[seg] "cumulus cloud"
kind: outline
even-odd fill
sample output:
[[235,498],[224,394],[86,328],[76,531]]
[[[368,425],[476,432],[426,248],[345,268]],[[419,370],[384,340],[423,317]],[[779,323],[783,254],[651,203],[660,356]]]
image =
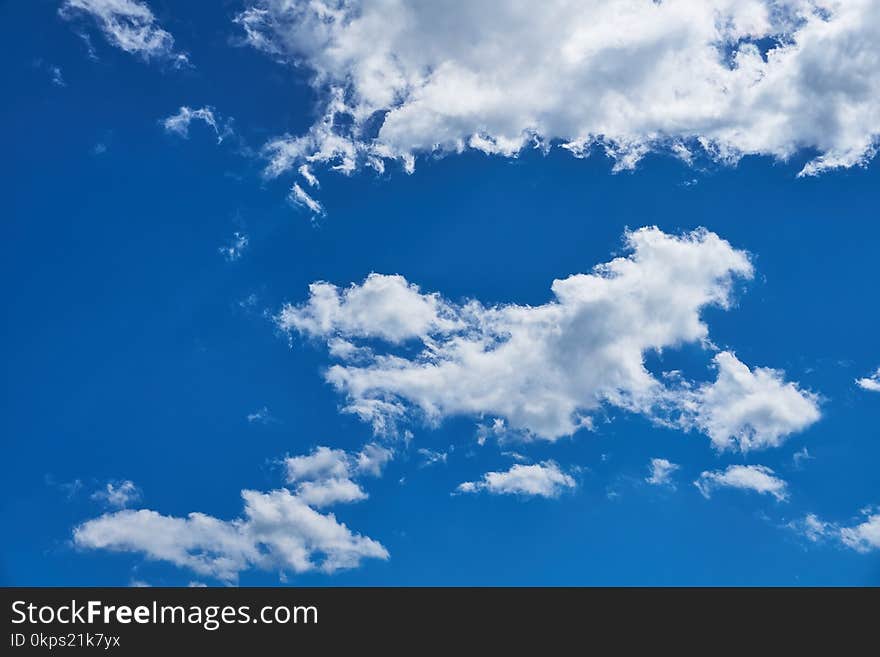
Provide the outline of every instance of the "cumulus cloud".
[[189,137],[189,127],[193,120],[201,121],[212,128],[217,138],[219,144],[232,132],[228,124],[220,125],[212,107],[206,106],[197,109],[193,109],[187,106],[181,106],[177,113],[166,118],[161,122],[168,133],[175,134],[185,139]]
[[393,454],[390,450],[374,443],[367,445],[356,455],[350,454],[342,450],[319,446],[309,454],[304,456],[289,457],[284,460],[288,484],[295,484],[297,495],[307,503],[318,508],[338,503],[356,502],[369,497],[353,479],[362,474],[379,477],[385,464],[392,458]]
[[867,553],[876,550],[880,550],[880,508],[868,507],[862,511],[864,520],[853,525],[846,526],[824,521],[814,514],[808,514],[801,520],[789,523],[788,527],[800,533],[814,543],[829,538],[839,541],[843,545],[861,553]]
[[662,458],[652,458],[649,465],[649,476],[644,480],[650,484],[658,486],[668,486],[673,488],[676,486],[670,477],[681,467],[677,464],[673,463],[666,459]]
[[576,482],[571,476],[563,472],[555,462],[547,460],[539,464],[527,465],[515,464],[509,470],[502,472],[487,472],[480,481],[469,481],[461,483],[456,490],[460,493],[473,493],[484,491],[495,494],[517,495],[531,497],[536,496],[548,498],[558,497],[567,488],[576,488]]
[[[147,3],[139,0],[64,0],[59,12],[62,17],[69,19],[79,15],[88,16],[97,23],[99,28],[110,43],[126,52],[137,55],[145,60],[165,60],[179,66],[188,64],[188,56],[175,50],[173,36],[161,27]],[[91,57],[93,52],[89,44]]]
[[801,151],[815,153],[800,174],[814,175],[830,169],[866,164],[876,153],[880,124],[880,8],[874,0],[713,0],[617,1],[550,0],[539,5],[501,0],[436,4],[386,0],[316,1],[256,0],[235,19],[251,46],[310,71],[313,88],[325,107],[323,115],[306,134],[279,136],[265,146],[269,175],[319,163],[346,173],[368,166],[381,171],[386,161],[398,161],[410,172],[418,154],[476,151],[512,157],[528,147],[561,147],[581,158],[598,146],[614,159],[614,169],[630,169],[648,152],[665,151],[690,163],[697,154],[728,164],[752,153],[784,160]]
[[783,372],[767,368],[756,368],[752,370],[729,352],[721,352],[713,358],[719,372],[716,381],[699,387],[687,403],[692,404],[694,423],[709,436],[716,447],[722,450],[737,446],[743,451],[779,446],[788,435],[802,430],[816,422],[820,417],[817,395],[799,388],[796,384],[785,381]]
[[244,511],[241,517],[226,521],[198,512],[183,517],[167,516],[148,509],[116,511],[85,522],[74,528],[73,539],[77,547],[141,553],[150,559],[166,561],[204,576],[234,583],[241,572],[253,568],[301,573],[315,570],[330,573],[340,569],[357,567],[366,558],[389,559],[389,553],[379,542],[351,531],[331,513],[321,513],[316,509],[335,504],[363,500],[368,496],[351,478],[361,475],[378,476],[393,454],[385,448],[371,443],[355,454],[320,446],[307,455],[285,458],[284,463],[287,481],[295,490],[285,488],[264,492],[243,489]]
[[131,480],[125,480],[120,482],[109,482],[101,489],[95,492],[91,495],[91,499],[115,508],[124,508],[133,502],[140,500],[141,496],[141,491]]
[[140,553],[151,559],[166,561],[199,574],[230,582],[237,581],[240,572],[254,567],[266,570],[287,569],[300,573],[316,570],[331,573],[339,569],[357,567],[364,558],[388,559],[388,552],[380,543],[352,532],[332,514],[321,514],[288,490],[280,489],[265,493],[243,489],[244,517],[226,521],[201,513],[191,513],[185,517],[166,516],[151,510],[123,510],[88,521],[74,528],[74,542],[78,547]]
[[[393,432],[400,422],[415,416],[434,424],[449,416],[494,417],[491,431],[513,432],[553,440],[592,425],[592,416],[605,405],[639,413],[666,424],[707,431],[717,446],[764,447],[778,444],[786,434],[803,429],[818,418],[814,399],[770,369],[750,371],[726,351],[715,358],[720,370],[715,384],[667,384],[654,377],[645,367],[645,354],[690,343],[707,343],[708,328],[700,316],[705,307],[730,308],[735,281],[754,275],[748,256],[705,229],[680,236],[667,235],[655,227],[626,233],[627,254],[594,268],[592,273],[574,275],[552,282],[553,300],[539,306],[506,305],[487,307],[475,300],[455,304],[434,293],[425,293],[402,277],[371,274],[364,282],[342,289],[325,282],[313,283],[306,303],[285,305],[275,319],[281,329],[325,340],[336,363],[326,371],[326,379],[348,399],[345,410],[372,424],[376,432]],[[484,442],[490,431],[483,424],[477,437]]]
[[759,465],[746,466],[742,465],[733,465],[722,471],[704,471],[694,483],[704,497],[709,498],[717,488],[731,488],[743,490],[751,490],[761,494],[770,494],[779,501],[786,501],[788,496],[786,481],[776,477],[773,470],[765,466]]
[[860,378],[856,380],[856,384],[863,389],[874,392],[880,392],[880,367],[874,373],[867,377]]

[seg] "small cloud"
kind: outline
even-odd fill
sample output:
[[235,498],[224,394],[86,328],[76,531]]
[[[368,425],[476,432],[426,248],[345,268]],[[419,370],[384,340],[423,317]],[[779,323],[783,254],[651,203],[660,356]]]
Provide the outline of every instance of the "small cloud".
[[315,175],[311,171],[308,165],[304,164],[299,167],[298,171],[301,176],[306,180],[310,187],[316,188],[320,187],[319,181]]
[[61,87],[65,87],[67,86],[62,74],[60,67],[56,66],[50,67],[51,79],[52,83],[57,86]]
[[103,489],[96,491],[91,495],[91,499],[102,503],[108,506],[116,508],[125,508],[131,503],[137,501],[141,498],[141,492],[135,484],[131,480],[126,480],[118,483],[108,482]]
[[576,482],[570,475],[563,472],[555,462],[547,460],[539,464],[529,465],[515,464],[509,470],[502,472],[489,472],[483,475],[482,480],[462,482],[456,489],[456,493],[474,493],[485,491],[491,494],[514,495],[525,497],[533,497],[556,498],[566,489],[576,487]]
[[776,476],[773,470],[768,467],[760,465],[733,465],[722,471],[703,471],[694,484],[705,498],[710,498],[714,490],[722,487],[753,491],[762,494],[771,494],[778,502],[786,501],[788,497],[787,483]]
[[806,515],[803,519],[789,523],[787,527],[799,533],[812,542],[816,543],[826,539],[832,539],[857,552],[865,554],[880,549],[880,507],[869,507],[860,510],[865,520],[849,526],[823,521],[816,515],[811,513]]
[[324,215],[324,209],[321,203],[316,200],[307,193],[302,188],[298,183],[294,183],[290,191],[289,198],[295,205],[306,208],[315,215]]
[[417,452],[423,459],[420,467],[426,467],[441,463],[446,465],[448,457],[448,452],[435,451],[425,448],[419,448]]
[[862,389],[874,392],[880,392],[880,367],[875,372],[867,377],[860,378],[856,380],[856,384]]
[[[140,0],[65,0],[58,12],[64,20],[72,20],[82,16],[91,18],[97,25],[109,43],[124,51],[138,56],[146,61],[161,60],[168,62],[176,68],[189,66],[189,60],[186,54],[175,50],[173,36],[161,27],[147,4]],[[88,36],[81,35],[87,46],[90,58],[97,59]]]
[[249,243],[249,237],[244,233],[239,231],[235,231],[231,239],[223,246],[217,250],[228,262],[234,262],[240,259],[245,249]]
[[266,406],[263,407],[251,413],[247,414],[246,418],[249,423],[254,424],[268,424],[278,422],[278,420],[274,417]]
[[659,486],[666,486],[671,488],[675,488],[675,484],[671,479],[671,475],[675,472],[680,469],[680,466],[665,459],[661,458],[652,458],[649,465],[649,476],[645,478],[646,482],[652,485]]
[[129,587],[138,588],[149,588],[153,586],[147,582],[142,580],[132,579],[129,583]]
[[806,447],[804,447],[793,455],[792,459],[793,463],[796,468],[800,469],[805,461],[812,460],[816,458],[811,455]]
[[229,121],[223,122],[215,115],[215,110],[209,106],[193,109],[187,106],[181,106],[177,113],[162,120],[162,124],[167,133],[174,134],[186,140],[189,136],[189,126],[195,120],[201,121],[213,129],[217,138],[217,144],[222,143],[225,138],[233,133]]

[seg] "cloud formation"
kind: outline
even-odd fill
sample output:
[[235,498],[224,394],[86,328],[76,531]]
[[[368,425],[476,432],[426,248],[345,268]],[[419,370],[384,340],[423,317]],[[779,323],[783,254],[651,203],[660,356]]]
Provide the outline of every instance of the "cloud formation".
[[289,457],[284,460],[288,483],[295,485],[296,495],[308,504],[319,508],[338,503],[356,502],[369,497],[353,479],[362,474],[379,477],[386,463],[393,457],[392,451],[373,442],[363,448],[357,455],[351,455],[343,450],[320,446],[306,456]]
[[786,501],[788,497],[787,483],[776,476],[773,470],[768,467],[760,465],[732,465],[721,471],[704,471],[694,483],[704,497],[709,498],[717,488],[731,488],[743,490],[749,490],[762,494],[770,494],[778,501]]
[[863,389],[874,392],[880,392],[880,367],[873,373],[867,377],[860,378],[856,380],[856,384]]
[[318,570],[327,573],[358,566],[366,558],[389,559],[389,553],[379,542],[351,531],[331,513],[323,514],[315,509],[337,503],[363,500],[368,496],[350,477],[362,474],[376,475],[392,456],[390,450],[369,444],[358,455],[321,447],[305,456],[287,458],[284,462],[288,482],[295,485],[294,491],[283,488],[266,492],[243,490],[244,512],[240,518],[225,521],[202,513],[191,513],[184,517],[166,516],[149,509],[116,511],[82,523],[73,532],[74,545],[82,548],[141,553],[149,559],[166,561],[199,574],[235,583],[241,572],[253,568],[301,573]]
[[[69,19],[79,15],[88,16],[97,23],[99,28],[110,43],[126,52],[137,55],[145,60],[167,60],[178,66],[189,64],[187,54],[175,50],[173,36],[161,27],[146,2],[139,0],[64,0],[59,12],[62,17]],[[90,55],[94,54],[90,45]]]
[[502,472],[488,472],[478,481],[469,481],[461,483],[456,490],[460,493],[473,493],[484,491],[492,494],[515,495],[531,497],[536,496],[548,498],[558,497],[565,489],[576,488],[576,482],[571,476],[563,472],[555,462],[547,460],[539,464],[527,465],[515,464],[509,470]]
[[880,6],[872,0],[710,0],[618,1],[549,0],[540,5],[502,0],[437,4],[386,0],[313,1],[256,0],[235,18],[247,41],[257,49],[310,71],[313,87],[325,110],[306,135],[282,135],[265,145],[270,176],[306,165],[324,165],[347,174],[365,166],[381,171],[390,159],[411,171],[419,154],[476,151],[513,157],[523,149],[561,147],[581,158],[598,146],[612,158],[616,170],[633,168],[649,152],[667,152],[689,163],[699,155],[730,164],[751,153],[785,160],[803,150],[814,154],[800,175],[865,164],[876,154],[880,122]]
[[736,447],[743,451],[779,446],[789,434],[803,430],[820,419],[818,396],[784,380],[784,373],[768,368],[756,368],[752,370],[729,352],[720,352],[713,358],[718,371],[716,382],[699,386],[687,404],[693,404],[693,423],[711,439],[714,445],[721,450]]
[[206,106],[197,109],[193,109],[187,106],[181,106],[177,113],[166,118],[161,122],[167,133],[175,134],[185,139],[189,138],[189,127],[193,120],[201,121],[213,129],[219,145],[231,132],[229,125],[220,125],[212,107]]
[[141,491],[131,480],[125,480],[120,482],[108,482],[105,487],[95,492],[91,495],[91,499],[102,503],[112,507],[123,508],[134,502],[139,501],[141,497]]
[[650,474],[645,480],[648,484],[659,486],[668,486],[674,488],[675,485],[671,478],[672,474],[681,468],[680,466],[663,458],[652,458],[649,465]]
[[802,534],[811,541],[816,542],[829,538],[839,541],[843,545],[861,553],[867,553],[880,549],[880,508],[868,507],[862,511],[865,520],[854,525],[844,526],[824,521],[814,514],[807,514],[802,520],[790,523],[788,526]]
[[778,446],[786,435],[806,428],[820,417],[816,399],[772,370],[750,370],[727,351],[715,355],[718,372],[715,383],[663,382],[645,368],[645,354],[692,343],[708,345],[708,328],[700,316],[706,307],[730,308],[735,280],[751,278],[754,271],[747,255],[705,229],[679,236],[669,235],[653,227],[626,233],[625,244],[630,253],[594,268],[592,273],[574,275],[552,282],[553,300],[539,306],[502,305],[489,308],[474,300],[456,305],[435,293],[425,293],[402,277],[374,274],[344,290],[325,282],[312,283],[306,303],[285,305],[275,319],[281,329],[324,340],[336,362],[324,376],[348,400],[344,409],[371,423],[376,433],[393,433],[400,422],[415,417],[433,424],[451,416],[489,417],[507,432],[553,440],[592,426],[593,416],[606,406],[639,413],[668,426],[705,431],[718,449]]

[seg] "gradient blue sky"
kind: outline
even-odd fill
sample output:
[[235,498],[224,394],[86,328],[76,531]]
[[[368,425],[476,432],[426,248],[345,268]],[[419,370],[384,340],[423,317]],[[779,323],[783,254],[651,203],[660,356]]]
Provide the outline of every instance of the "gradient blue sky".
[[[335,573],[287,573],[285,583],[301,585],[879,585],[880,551],[858,552],[833,539],[814,542],[789,526],[809,514],[848,527],[863,521],[860,510],[880,502],[880,395],[854,385],[878,367],[879,168],[875,164],[795,178],[815,152],[801,152],[786,162],[753,155],[730,167],[700,158],[691,166],[664,154],[648,155],[634,170],[615,173],[604,154],[578,160],[562,150],[528,151],[513,159],[474,152],[420,160],[411,176],[392,163],[385,173],[321,174],[320,200],[327,214],[316,219],[286,199],[292,178],[265,179],[259,148],[274,135],[303,133],[315,122],[317,102],[306,68],[291,68],[233,40],[238,4],[150,3],[163,25],[188,53],[193,66],[181,68],[143,60],[112,46],[86,21],[62,20],[53,1],[0,4],[4,208],[3,437],[0,580],[3,585],[178,585],[221,582],[136,553],[81,549],[70,543],[74,526],[113,510],[91,496],[109,482],[133,481],[142,493],[134,507],[179,517],[195,510],[227,520],[241,515],[240,489],[270,490],[284,484],[278,459],[324,445],[355,451],[373,439],[370,426],[339,410],[343,400],[321,377],[330,360],[320,343],[281,333],[270,318],[285,302],[302,303],[316,279],[345,286],[375,272],[399,275],[448,299],[537,305],[549,301],[552,280],[587,271],[621,253],[624,230],[654,224],[669,234],[705,227],[753,256],[755,279],[737,287],[735,308],[704,312],[713,341],[750,365],[774,367],[821,397],[822,419],[777,447],[755,453],[716,452],[702,434],[658,427],[642,417],[611,408],[608,421],[555,442],[477,446],[473,417],[449,418],[435,428],[414,422],[410,446],[395,441],[396,456],[380,478],[361,481],[370,499],[330,509],[350,528],[383,543],[391,557]],[[555,498],[450,494],[458,484],[513,465],[501,452],[511,449],[576,470],[577,487]],[[789,501],[740,490],[719,490],[708,500],[692,484],[701,472],[736,464],[765,464],[788,483]],[[235,133],[219,144],[205,123],[192,122],[187,140],[164,131],[161,121],[183,106],[212,106]],[[698,367],[706,353],[693,345],[646,359],[651,370]],[[645,483],[652,456],[678,463],[674,489]],[[247,569],[239,577],[242,585],[282,584],[277,569]],[[238,231],[249,236],[241,257],[231,262],[218,252]],[[446,462],[426,466],[418,448],[448,452]],[[272,414],[268,423],[249,422],[247,416],[264,407]],[[90,34],[95,59],[76,32]],[[796,461],[793,456],[806,446],[812,459]],[[64,85],[52,82],[58,66]]]

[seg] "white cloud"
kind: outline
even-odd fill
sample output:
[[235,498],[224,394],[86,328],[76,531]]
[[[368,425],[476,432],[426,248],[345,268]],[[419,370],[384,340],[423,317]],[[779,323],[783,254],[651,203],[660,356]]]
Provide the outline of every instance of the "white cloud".
[[[366,165],[383,171],[385,160],[398,160],[410,171],[418,154],[472,150],[513,157],[525,147],[563,147],[580,158],[599,145],[615,160],[615,169],[632,168],[648,152],[665,151],[689,163],[697,153],[728,164],[752,153],[784,160],[803,150],[818,154],[800,172],[810,176],[829,169],[865,164],[876,154],[880,124],[880,5],[874,0],[678,0],[650,1],[549,0],[539,5],[504,0],[444,3],[409,3],[402,0],[291,3],[285,0],[256,0],[236,18],[252,46],[311,71],[313,88],[324,105],[324,114],[305,135],[277,137],[265,146],[270,176],[308,164],[326,164],[346,174]],[[336,117],[347,117],[345,130],[334,127]]]
[[298,183],[294,183],[289,194],[289,198],[291,202],[298,206],[306,208],[314,215],[324,215],[324,210],[322,204],[316,200],[304,190]]
[[644,480],[653,485],[675,487],[675,485],[671,478],[672,474],[681,468],[679,465],[671,462],[663,458],[652,458],[649,467],[650,475]]
[[464,482],[457,487],[457,491],[461,493],[473,493],[481,491],[486,491],[493,494],[506,494],[526,496],[538,496],[548,498],[558,497],[567,488],[576,488],[576,482],[571,476],[563,472],[554,461],[545,461],[539,464],[529,465],[514,464],[509,470],[502,472],[487,472],[481,480]]
[[226,521],[201,513],[191,513],[185,517],[165,516],[151,510],[124,510],[104,515],[79,525],[74,531],[74,545],[84,548],[143,553],[147,558],[166,561],[199,574],[230,582],[236,582],[240,572],[252,568],[268,570],[287,569],[300,573],[316,570],[331,573],[339,569],[357,567],[364,558],[388,559],[388,552],[380,543],[352,532],[332,514],[320,514],[286,489],[264,493],[243,489],[244,517]]
[[287,482],[294,482],[304,480],[317,480],[331,478],[347,478],[350,473],[350,457],[346,451],[339,449],[333,449],[323,446],[318,446],[309,455],[286,458],[284,462],[287,473]]
[[779,501],[785,501],[788,496],[786,482],[777,477],[772,469],[761,465],[746,466],[740,465],[733,465],[722,471],[704,471],[694,483],[699,490],[706,498],[710,497],[715,489],[723,487],[754,491],[763,494],[770,494]]
[[789,523],[788,527],[802,534],[812,542],[818,542],[824,538],[829,532],[830,524],[821,520],[813,513],[806,515],[802,520]]
[[866,390],[876,392],[880,392],[880,367],[874,373],[867,377],[861,378],[856,380],[856,384],[860,387]]
[[181,106],[177,113],[166,118],[162,122],[165,130],[170,133],[175,134],[185,139],[189,137],[189,128],[192,120],[200,120],[213,129],[217,138],[217,143],[222,143],[223,139],[232,133],[228,124],[220,125],[212,107],[206,106],[197,109],[193,109],[187,106]]
[[847,546],[859,552],[867,553],[871,551],[880,549],[880,513],[874,513],[867,516],[864,521],[851,527],[844,527],[840,529],[840,539]]
[[452,315],[453,309],[448,309],[437,294],[422,294],[417,286],[410,284],[401,276],[386,276],[373,273],[360,285],[355,284],[341,291],[335,286],[325,282],[312,283],[309,287],[310,295],[308,303],[300,306],[285,305],[278,318],[278,325],[285,330],[293,330],[319,337],[334,334],[344,337],[377,337],[392,343],[398,343],[425,335],[431,332],[452,329],[457,325],[452,319],[445,319],[442,314]]
[[95,492],[91,495],[91,499],[115,508],[124,508],[133,502],[140,500],[141,496],[141,491],[133,482],[129,480],[118,482],[108,482],[105,487]]
[[[676,382],[672,388],[655,378],[644,366],[644,354],[689,343],[707,343],[708,329],[700,315],[707,306],[729,308],[735,279],[754,275],[748,256],[714,234],[703,229],[681,236],[671,236],[654,227],[626,233],[626,246],[631,253],[594,268],[591,274],[578,274],[552,282],[553,300],[539,306],[502,305],[487,308],[477,301],[456,304],[422,291],[402,277],[372,274],[361,284],[342,290],[326,282],[312,283],[307,303],[284,306],[276,318],[279,328],[326,340],[332,356],[340,361],[329,368],[325,378],[349,399],[344,409],[373,424],[376,432],[393,432],[397,424],[415,414],[433,424],[449,416],[495,417],[492,431],[515,432],[553,440],[592,425],[592,415],[607,405],[643,414],[657,421],[688,429],[695,427],[709,432],[716,446],[764,447],[778,444],[786,434],[804,428],[818,417],[812,396],[784,382],[776,371],[757,369],[753,373],[726,351],[716,357],[719,371],[717,383],[700,386]],[[486,427],[478,431],[478,441],[490,435]],[[342,350],[331,348],[341,340],[350,348]]]
[[702,385],[692,396],[694,407],[693,422],[710,437],[714,445],[720,450],[738,447],[742,451],[779,446],[788,435],[803,430],[820,419],[817,395],[801,389],[794,383],[785,382],[783,372],[766,368],[750,369],[729,352],[721,352],[713,358],[719,371],[715,383]]
[[803,520],[789,523],[788,527],[797,531],[813,542],[818,542],[826,538],[831,538],[860,553],[867,553],[876,550],[880,550],[880,509],[869,507],[862,511],[864,518],[862,522],[849,526],[843,526],[821,520],[814,514],[807,514]]
[[249,242],[248,236],[244,233],[239,231],[235,231],[232,237],[225,246],[220,247],[218,251],[227,261],[232,262],[239,260],[243,253]]
[[380,476],[384,467],[393,457],[393,452],[389,449],[381,446],[375,443],[370,443],[363,447],[356,457],[356,471],[362,473],[376,477]]
[[[244,516],[231,520],[223,520],[201,513],[191,513],[184,517],[166,516],[152,510],[124,510],[106,514],[83,523],[74,529],[74,542],[78,547],[142,553],[150,559],[167,561],[200,574],[229,582],[237,581],[240,572],[253,568],[290,570],[299,573],[315,570],[331,573],[339,569],[357,567],[364,558],[388,559],[388,552],[379,542],[352,532],[331,513],[323,514],[315,509],[336,504],[363,500],[368,496],[352,478],[362,475],[378,476],[392,455],[389,449],[369,443],[357,455],[320,446],[305,456],[288,457],[284,461],[287,481],[295,490],[281,489],[265,492],[243,489]],[[112,488],[108,483],[108,493],[118,492],[126,487]]]
[[384,466],[394,454],[387,448],[372,443],[367,445],[357,454],[350,454],[342,450],[319,446],[308,455],[286,458],[284,462],[288,483],[296,485],[296,495],[312,506],[322,507],[338,503],[357,502],[365,499],[369,496],[352,479],[360,475],[380,476]]
[[296,495],[307,504],[319,508],[339,503],[346,503],[357,502],[368,498],[368,494],[357,484],[348,478],[338,479],[331,478],[325,480],[300,482],[296,489]]
[[[170,33],[160,27],[147,3],[139,0],[64,0],[59,12],[61,16],[68,19],[80,14],[91,16],[111,44],[129,53],[137,55],[146,60],[158,59],[170,61],[178,66],[189,64],[187,55],[176,51],[174,47],[174,39]],[[90,56],[94,56],[90,43],[89,45]]]
[[314,176],[307,164],[304,164],[299,167],[298,171],[303,178],[305,179],[309,186],[317,188],[320,187],[318,179]]

